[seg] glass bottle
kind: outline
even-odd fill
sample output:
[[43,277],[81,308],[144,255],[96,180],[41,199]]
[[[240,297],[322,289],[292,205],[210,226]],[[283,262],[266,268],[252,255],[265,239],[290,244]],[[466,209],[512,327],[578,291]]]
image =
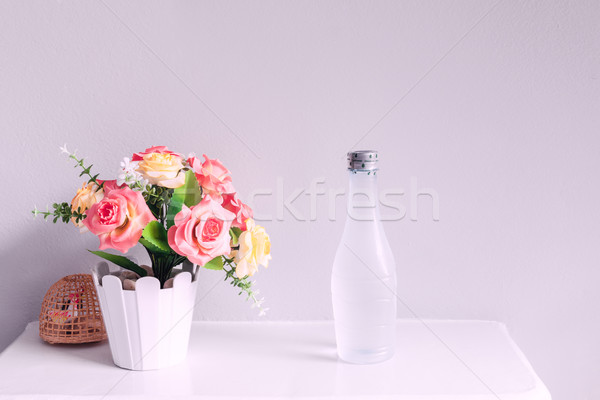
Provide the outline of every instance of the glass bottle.
[[348,362],[360,364],[377,363],[391,358],[395,352],[396,329],[396,271],[394,258],[381,222],[377,187],[378,151],[363,151],[348,152],[349,189],[345,227],[335,256],[331,284],[337,348],[340,359]]

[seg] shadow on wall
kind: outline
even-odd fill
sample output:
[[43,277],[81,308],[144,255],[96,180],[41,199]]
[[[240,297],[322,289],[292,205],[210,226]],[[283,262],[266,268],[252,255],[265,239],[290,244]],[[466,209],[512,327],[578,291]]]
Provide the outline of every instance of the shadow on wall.
[[98,262],[98,257],[89,253],[86,249],[98,249],[98,239],[90,234],[80,235],[72,225],[48,222],[45,223],[39,219],[28,221],[20,227],[11,227],[0,248],[3,276],[0,280],[0,325],[0,351],[5,349],[24,329],[27,324],[38,319],[42,300],[50,286],[64,276],[77,273],[88,273],[92,265]]

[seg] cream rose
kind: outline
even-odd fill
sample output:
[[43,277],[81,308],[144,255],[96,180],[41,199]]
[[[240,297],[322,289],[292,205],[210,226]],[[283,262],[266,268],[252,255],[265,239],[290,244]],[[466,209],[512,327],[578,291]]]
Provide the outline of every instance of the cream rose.
[[132,161],[139,162],[136,171],[140,173],[150,184],[156,185],[168,188],[177,188],[181,186],[185,183],[185,175],[182,170],[183,166],[181,156],[168,150],[165,146],[156,146],[146,149],[145,152],[134,154]]
[[268,268],[268,263],[271,259],[270,250],[271,245],[269,236],[263,227],[256,225],[253,219],[249,218],[246,222],[246,231],[242,232],[239,238],[239,249],[235,255],[236,269],[236,277],[241,278],[248,276],[252,276],[258,269],[258,264]]

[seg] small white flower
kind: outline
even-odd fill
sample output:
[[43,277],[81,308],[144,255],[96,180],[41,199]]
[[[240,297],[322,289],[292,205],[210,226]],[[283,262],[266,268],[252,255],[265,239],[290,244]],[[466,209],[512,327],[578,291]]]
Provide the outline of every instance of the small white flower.
[[126,156],[120,164],[121,168],[119,171],[117,178],[117,185],[122,186],[120,185],[124,184],[128,185],[133,190],[143,191],[148,183],[136,169],[137,169],[139,163],[132,161]]
[[262,317],[266,315],[266,312],[270,309],[268,308],[261,308],[259,313],[259,317]]
[[61,151],[61,153],[66,154],[71,157],[77,156],[76,155],[77,150],[70,152],[67,147],[67,146],[66,142],[63,146],[59,146],[59,148]]

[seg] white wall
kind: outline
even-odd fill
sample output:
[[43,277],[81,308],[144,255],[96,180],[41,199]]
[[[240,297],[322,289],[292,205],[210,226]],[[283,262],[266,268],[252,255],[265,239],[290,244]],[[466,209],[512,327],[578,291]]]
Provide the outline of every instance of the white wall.
[[[345,187],[344,153],[351,148],[373,148],[381,150],[381,189],[404,188],[406,195],[395,198],[410,210],[410,177],[418,178],[418,188],[431,187],[439,194],[440,221],[432,221],[430,198],[419,197],[419,221],[404,220],[385,223],[397,259],[400,297],[421,317],[497,319],[505,323],[557,400],[600,398],[600,329],[600,190],[597,177],[600,165],[600,4],[596,1],[495,1],[257,2],[2,0],[0,4],[0,115],[3,227],[0,231],[0,349],[8,345],[37,314],[46,288],[63,275],[85,271],[97,260],[85,250],[97,248],[97,238],[80,234],[72,227],[31,220],[30,208],[70,199],[80,183],[72,166],[57,150],[65,142],[88,158],[105,177],[113,176],[121,158],[151,145],[164,144],[178,151],[218,156],[233,171],[236,187],[247,196],[253,188],[277,190],[278,178],[284,183],[284,197],[322,177],[328,190]],[[273,265],[256,277],[270,308],[269,319],[326,319],[332,316],[329,298],[329,279],[333,255],[343,224],[343,198],[338,198],[338,220],[328,221],[326,196],[319,196],[317,221],[297,221],[285,210],[283,221],[265,221],[273,243]],[[224,283],[209,291],[222,276],[205,270],[196,319],[255,319],[257,314]],[[278,196],[257,198],[256,213],[277,215]],[[302,194],[294,205],[305,217],[309,214],[309,197]],[[411,314],[400,305],[402,318]]]

